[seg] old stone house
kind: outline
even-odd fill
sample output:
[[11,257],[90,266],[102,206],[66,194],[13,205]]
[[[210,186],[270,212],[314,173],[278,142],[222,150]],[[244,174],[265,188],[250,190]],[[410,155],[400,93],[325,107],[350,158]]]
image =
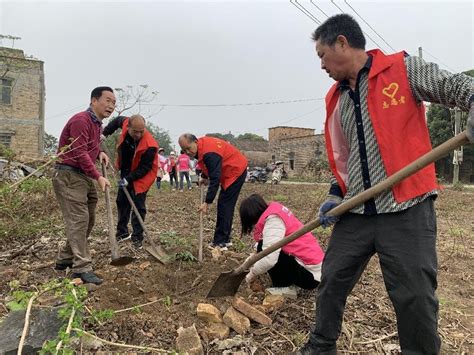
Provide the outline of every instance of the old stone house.
[[0,143],[14,151],[19,157],[36,158],[43,156],[44,136],[44,113],[45,91],[43,62],[37,59],[27,58],[22,50],[0,47]]
[[285,167],[290,176],[301,176],[322,177],[326,175],[328,170],[327,165],[327,159],[325,151],[324,134],[315,134],[315,129],[308,128],[281,126],[269,128],[269,145],[272,160],[280,160],[285,163]]
[[253,167],[257,166],[264,167],[268,165],[271,161],[271,155],[269,149],[269,142],[266,140],[256,140],[238,139],[231,143],[238,148],[247,158],[249,167]]

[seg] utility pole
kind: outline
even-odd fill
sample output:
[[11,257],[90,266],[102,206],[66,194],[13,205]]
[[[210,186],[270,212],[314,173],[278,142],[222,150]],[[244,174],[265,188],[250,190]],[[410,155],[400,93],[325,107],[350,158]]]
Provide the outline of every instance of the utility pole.
[[421,58],[423,58],[422,51],[422,47],[420,47],[422,46],[418,47],[419,58],[423,59]]
[[[454,165],[453,170],[453,182],[452,180],[453,185],[457,184],[459,181],[459,166],[462,162],[463,158],[463,153],[462,146],[460,149],[454,150],[453,165]],[[461,129],[461,111],[457,108],[455,108],[455,136],[460,133]]]

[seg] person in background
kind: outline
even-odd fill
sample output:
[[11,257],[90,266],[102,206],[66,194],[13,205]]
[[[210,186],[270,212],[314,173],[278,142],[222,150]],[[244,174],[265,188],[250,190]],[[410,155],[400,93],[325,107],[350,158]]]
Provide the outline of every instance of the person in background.
[[61,133],[58,146],[58,152],[66,151],[55,165],[55,172],[52,180],[54,191],[60,207],[65,225],[66,243],[57,256],[55,270],[61,270],[72,269],[72,278],[79,278],[85,283],[100,284],[104,281],[93,272],[92,261],[88,243],[88,238],[95,222],[95,211],[98,199],[95,181],[103,192],[111,183],[100,173],[95,165],[96,160],[107,165],[109,160],[106,154],[100,150],[100,143],[103,119],[109,117],[115,109],[116,99],[112,88],[103,86],[93,89],[90,98],[90,104],[87,110],[76,114],[69,119]]
[[166,163],[167,169],[167,171],[170,177],[170,184],[172,188],[173,192],[174,191],[179,188],[178,187],[177,168],[177,164],[176,153],[173,151],[171,151]]
[[[158,143],[151,134],[145,127],[145,119],[140,115],[133,115],[130,117],[119,116],[110,121],[103,131],[105,136],[112,135],[116,130],[121,130],[117,146],[117,155],[116,166],[120,173],[119,187],[116,200],[118,215],[116,237],[119,242],[131,238],[133,244],[135,248],[140,249],[144,238],[143,232],[143,228],[135,214],[129,201],[123,190],[126,188],[138,210],[142,219],[145,220],[146,212],[146,199],[148,191],[156,179],[158,168],[158,161],[157,157]],[[128,225],[130,217],[133,231],[131,235],[129,235]]]
[[165,156],[164,155],[164,148],[159,148],[158,153],[158,161],[159,165],[158,170],[156,182],[157,189],[161,189],[161,181],[166,171],[166,166],[167,160]]
[[[245,280],[250,284],[257,276],[268,272],[274,288],[268,289],[269,293],[291,295],[296,296],[296,291],[292,286],[297,286],[304,289],[313,289],[318,286],[321,278],[321,270],[324,254],[318,242],[312,233],[309,232],[258,261],[252,266]],[[257,244],[257,252],[262,251],[300,229],[303,225],[288,208],[277,202],[268,203],[258,194],[252,194],[240,203],[239,211],[242,229],[242,234],[252,234],[253,238]]]
[[183,192],[184,188],[184,178],[186,178],[187,186],[188,190],[192,189],[189,173],[191,164],[191,160],[190,157],[181,150],[180,154],[178,158],[178,166],[180,182],[179,183],[180,191]]

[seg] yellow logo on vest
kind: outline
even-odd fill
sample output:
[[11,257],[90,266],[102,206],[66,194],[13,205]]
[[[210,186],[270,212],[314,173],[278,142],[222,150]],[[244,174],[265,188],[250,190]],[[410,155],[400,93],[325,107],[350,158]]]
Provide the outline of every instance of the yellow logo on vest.
[[382,94],[390,98],[390,101],[388,102],[384,100],[383,103],[383,109],[387,109],[391,106],[396,106],[400,105],[405,104],[405,96],[401,95],[398,99],[395,97],[398,92],[399,88],[399,84],[394,82],[393,82],[388,85],[388,86],[383,88],[382,90]]

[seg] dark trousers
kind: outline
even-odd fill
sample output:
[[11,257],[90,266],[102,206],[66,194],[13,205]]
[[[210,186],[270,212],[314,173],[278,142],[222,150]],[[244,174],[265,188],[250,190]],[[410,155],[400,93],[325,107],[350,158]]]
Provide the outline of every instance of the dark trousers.
[[[268,272],[274,287],[286,287],[294,285],[304,289],[313,289],[320,285],[318,281],[314,280],[313,274],[307,270],[297,262],[294,256],[291,256],[281,251],[277,262]],[[257,252],[261,252],[263,241],[258,242]]]
[[[117,203],[118,219],[116,237],[124,236],[129,234],[128,225],[131,215],[131,222],[133,231],[132,234],[132,241],[139,241],[143,240],[143,229],[135,214],[132,210],[132,208],[121,186],[118,191],[116,202]],[[146,196],[147,192],[136,194],[131,186],[127,187],[133,201],[137,208],[142,219],[145,220],[146,212]]]
[[245,181],[246,173],[246,169],[243,174],[236,179],[226,190],[221,190],[219,194],[217,205],[217,219],[213,242],[216,244],[229,243],[232,226],[234,211],[237,200],[241,189]]
[[176,189],[178,189],[178,183],[177,172],[175,168],[174,168],[169,172],[170,180],[170,184],[172,188],[173,186],[173,181],[174,179],[174,184]]
[[184,188],[184,178],[186,178],[187,186],[188,190],[189,189],[191,188],[191,184],[189,175],[189,171],[180,171],[179,176],[180,174],[180,190],[183,190]]
[[157,189],[160,189],[161,187],[161,183],[162,177],[157,177],[156,182]]
[[403,354],[438,354],[440,350],[440,339],[437,332],[438,302],[435,292],[437,285],[436,222],[433,198],[429,198],[421,203],[401,212],[368,216],[349,213],[343,216],[334,228],[322,266],[322,276],[316,310],[316,326],[309,338],[311,343],[322,350],[334,348],[340,333],[344,309],[347,297],[360,277],[371,257],[376,253],[378,254],[385,285],[396,314],[400,345]]

